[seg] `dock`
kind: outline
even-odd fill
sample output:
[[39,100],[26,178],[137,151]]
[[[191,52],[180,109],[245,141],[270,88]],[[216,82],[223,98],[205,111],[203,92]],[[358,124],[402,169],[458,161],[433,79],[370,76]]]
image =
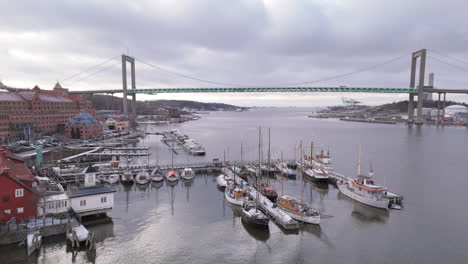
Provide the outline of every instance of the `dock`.
[[257,190],[252,186],[251,186],[244,180],[238,176],[233,172],[232,173],[237,184],[241,186],[247,186],[246,190],[249,197],[257,201],[257,196],[258,194],[258,204],[261,210],[269,216],[272,220],[283,228],[289,230],[297,229],[300,227],[300,223],[295,220],[290,216],[277,207],[275,207],[273,203],[267,198],[263,194],[259,193],[257,194]]

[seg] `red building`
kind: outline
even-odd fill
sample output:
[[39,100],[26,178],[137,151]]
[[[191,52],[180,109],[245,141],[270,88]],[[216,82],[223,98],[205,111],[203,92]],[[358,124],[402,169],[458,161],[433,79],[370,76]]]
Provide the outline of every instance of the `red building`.
[[86,110],[93,115],[95,114],[90,102],[87,102],[82,96],[68,93],[68,89],[62,88],[58,82],[52,90],[42,90],[36,86],[32,90],[9,92],[0,92],[0,142],[12,141],[18,139],[27,138],[49,132],[62,131],[65,129],[65,124],[74,116],[82,110]]
[[36,179],[32,172],[28,169],[23,160],[7,150],[5,146],[1,146],[0,149],[0,225],[14,219],[19,222],[24,219],[28,219],[37,216],[37,196],[35,191],[36,183]]
[[66,127],[66,132],[67,136],[71,138],[84,139],[89,139],[98,137],[103,135],[103,127],[99,121],[92,115],[85,111],[81,111],[81,112],[74,116],[71,120],[67,122]]

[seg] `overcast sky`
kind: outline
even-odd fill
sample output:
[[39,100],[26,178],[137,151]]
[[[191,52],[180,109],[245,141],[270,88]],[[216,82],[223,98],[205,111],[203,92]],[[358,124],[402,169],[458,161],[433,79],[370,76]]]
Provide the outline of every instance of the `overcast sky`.
[[[119,55],[126,53],[140,60],[180,73],[211,81],[231,84],[263,86],[307,82],[347,73],[395,59],[393,62],[375,67],[367,71],[337,79],[310,83],[309,86],[331,86],[408,87],[411,53],[422,48],[428,48],[427,72],[436,72],[435,85],[442,88],[466,89],[468,74],[468,1],[394,0],[390,1],[370,0],[240,0],[108,0],[80,0],[16,1],[0,0],[0,81],[9,86],[30,88],[37,84],[42,88],[51,89],[57,80],[62,80],[111,58],[115,59],[78,76],[61,81],[62,85],[75,90],[96,89],[117,89],[122,87],[120,71]],[[261,94],[235,95],[231,94],[215,95],[198,94],[145,96],[139,94],[138,99],[146,100],[162,98],[225,102],[240,105],[277,106],[318,106],[340,104],[342,96],[373,104],[407,99],[402,95],[336,94],[278,94],[269,95]],[[137,62],[137,88],[182,87],[213,87],[217,85],[194,81],[160,71]],[[448,98],[468,101],[466,96]]]

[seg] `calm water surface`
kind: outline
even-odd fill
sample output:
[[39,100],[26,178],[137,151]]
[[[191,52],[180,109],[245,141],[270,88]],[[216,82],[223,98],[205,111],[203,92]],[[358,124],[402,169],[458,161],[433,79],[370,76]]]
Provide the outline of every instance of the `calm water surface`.
[[[354,176],[356,171],[358,145],[363,144],[363,166],[366,170],[372,161],[375,172],[375,181],[405,196],[403,210],[385,213],[361,206],[341,196],[335,187],[321,188],[307,182],[303,185],[301,179],[284,181],[283,192],[288,195],[303,196],[305,200],[332,218],[323,219],[320,226],[305,225],[296,233],[285,232],[272,223],[268,232],[253,230],[241,223],[239,211],[224,202],[223,193],[217,189],[214,175],[199,175],[190,183],[179,182],[174,188],[164,184],[141,189],[136,186],[126,187],[116,184],[115,207],[112,213],[113,223],[90,227],[97,237],[97,257],[93,258],[84,251],[68,252],[63,237],[45,239],[41,252],[29,257],[25,257],[25,249],[14,246],[0,248],[0,263],[235,263],[467,263],[468,255],[468,212],[466,188],[468,181],[468,161],[466,154],[468,132],[466,128],[407,127],[403,125],[366,124],[306,118],[310,109],[288,108],[282,109],[259,109],[246,112],[222,112],[203,115],[201,120],[170,126],[183,130],[207,148],[207,157],[195,157],[187,155],[181,149],[174,162],[210,161],[214,158],[240,160],[240,143],[244,146],[244,159],[257,159],[258,127],[271,128],[271,147],[272,159],[279,159],[282,152],[285,159],[299,157],[298,146],[302,139],[305,151],[313,138],[316,148],[330,149],[338,172]],[[160,163],[170,163],[170,153],[158,136],[149,135],[138,144],[150,147],[154,154],[150,159],[155,162],[157,148]],[[148,126],[147,131],[167,130],[168,126]],[[280,179],[272,181],[280,193]],[[138,162],[147,162],[144,158]]]

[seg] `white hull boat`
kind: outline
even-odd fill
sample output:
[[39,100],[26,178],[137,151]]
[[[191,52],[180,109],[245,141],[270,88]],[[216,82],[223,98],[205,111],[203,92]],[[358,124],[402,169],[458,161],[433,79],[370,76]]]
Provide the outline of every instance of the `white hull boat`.
[[238,187],[235,187],[234,185],[230,185],[226,187],[225,193],[225,197],[227,201],[231,204],[238,206],[242,206],[244,203],[245,199],[243,191]]
[[158,170],[160,169],[158,168],[156,168],[152,171],[151,176],[151,181],[156,182],[160,182],[164,180],[164,176],[162,172]]
[[217,178],[217,185],[221,188],[225,188],[228,184],[229,181],[232,181],[232,177],[228,176],[223,175],[225,174],[220,174]]
[[363,189],[362,193],[359,193],[358,186],[353,186],[353,181],[349,181],[347,182],[341,183],[341,181],[338,185],[338,188],[340,192],[341,193],[347,197],[360,203],[374,208],[385,210],[387,211],[389,206],[389,200],[385,198],[375,198],[378,197],[368,193],[368,197],[363,193],[368,191]]
[[313,224],[320,224],[321,217],[320,212],[310,207],[306,204],[300,201],[288,196],[283,196],[279,198],[277,203],[278,207],[294,219],[298,221]]
[[119,182],[119,176],[116,174],[111,174],[113,175],[109,175],[106,180],[107,182],[107,183],[111,184],[115,184],[115,183]]
[[141,171],[136,175],[135,180],[136,183],[142,185],[148,184],[150,180],[150,176],[148,172],[146,171]]
[[169,171],[166,175],[166,180],[169,182],[177,182],[179,179],[179,174],[174,170]]
[[186,168],[182,171],[181,176],[181,178],[185,180],[190,180],[194,179],[194,173],[192,169],[190,168]]

